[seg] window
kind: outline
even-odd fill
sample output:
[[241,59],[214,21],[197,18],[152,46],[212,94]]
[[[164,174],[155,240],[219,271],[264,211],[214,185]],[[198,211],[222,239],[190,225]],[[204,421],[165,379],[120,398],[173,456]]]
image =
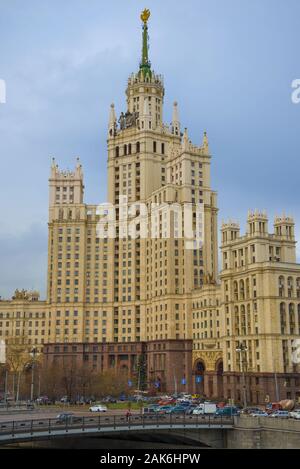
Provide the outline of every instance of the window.
[[284,287],[285,289],[284,282],[284,277],[282,276],[280,276],[278,280],[278,289],[279,297],[283,297],[285,296]]
[[285,303],[281,303],[280,306],[280,318],[281,334],[285,334],[286,332],[286,316]]

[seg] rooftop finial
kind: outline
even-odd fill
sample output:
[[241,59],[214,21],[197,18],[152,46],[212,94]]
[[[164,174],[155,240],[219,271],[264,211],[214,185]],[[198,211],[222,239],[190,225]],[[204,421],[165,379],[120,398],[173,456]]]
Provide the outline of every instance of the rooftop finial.
[[141,14],[141,19],[145,25],[148,22],[150,15],[151,14],[149,9],[144,9],[144,10]]
[[141,14],[141,19],[143,22],[143,39],[142,56],[142,60],[140,66],[140,72],[142,72],[144,76],[145,77],[149,76],[147,77],[151,78],[151,64],[149,60],[148,53],[149,48],[148,39],[148,22],[150,15],[150,10],[148,9],[144,9],[144,10]]

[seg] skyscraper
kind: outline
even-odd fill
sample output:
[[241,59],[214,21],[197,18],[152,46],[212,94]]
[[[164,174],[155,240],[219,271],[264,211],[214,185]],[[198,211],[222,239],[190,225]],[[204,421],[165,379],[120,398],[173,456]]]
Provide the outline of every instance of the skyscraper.
[[246,235],[241,236],[238,223],[230,221],[222,225],[222,270],[218,273],[217,196],[211,188],[210,173],[211,156],[206,131],[199,146],[191,143],[187,129],[181,127],[178,102],[174,102],[171,123],[167,124],[163,119],[165,90],[162,76],[155,73],[150,64],[148,30],[149,10],[142,12],[142,54],[138,70],[127,79],[126,106],[118,115],[113,103],[109,111],[107,142],[107,201],[98,205],[85,204],[83,168],[78,157],[74,171],[62,171],[53,158],[49,183],[49,224],[47,301],[39,301],[38,292],[16,291],[11,301],[0,301],[0,338],[7,343],[35,347],[44,352],[46,364],[69,361],[87,366],[91,371],[122,370],[131,375],[136,373],[140,359],[144,360],[148,387],[152,386],[161,391],[193,391],[210,396],[261,403],[268,399],[300,397],[299,383],[300,295],[300,265],[296,263],[294,220],[284,215],[275,219],[273,233],[268,232],[268,219],[265,212],[249,212]]
[[[143,24],[142,39],[142,56],[138,71],[129,77],[126,92],[126,108],[117,120],[114,104],[110,110],[107,145],[108,154],[107,173],[108,201],[115,215],[114,234],[99,235],[103,221],[104,208],[85,204],[83,200],[83,176],[79,161],[74,172],[62,172],[53,162],[50,181],[48,296],[53,316],[60,314],[51,328],[51,341],[97,341],[122,342],[190,338],[188,319],[191,313],[191,291],[202,284],[206,274],[217,279],[217,217],[216,194],[210,188],[210,154],[206,132],[201,146],[192,145],[186,128],[182,133],[179,119],[178,104],[174,102],[171,126],[164,123],[163,116],[165,91],[162,77],[152,70],[148,54],[148,21],[150,12],[146,10],[141,15]],[[203,246],[187,246],[184,228],[184,204],[193,218],[192,227],[196,228],[196,206],[203,207]],[[69,319],[62,319],[67,311]],[[98,315],[96,320],[93,315],[97,309]],[[124,212],[128,219],[124,223]]]

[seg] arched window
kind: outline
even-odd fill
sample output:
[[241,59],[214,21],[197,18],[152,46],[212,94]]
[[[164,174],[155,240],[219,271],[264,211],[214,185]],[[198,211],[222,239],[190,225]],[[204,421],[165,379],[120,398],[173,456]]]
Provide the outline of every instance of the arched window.
[[124,148],[124,156],[128,155],[127,154],[127,146],[125,143]]
[[246,333],[246,323],[245,306],[243,305],[241,305],[241,333],[245,335]]
[[223,362],[224,361],[220,360],[216,363],[216,370],[218,375],[222,375],[224,370],[223,363]]
[[295,304],[291,303],[289,305],[289,317],[290,333],[293,334],[295,333],[295,310],[294,305]]
[[119,147],[118,145],[115,149],[115,155],[117,159],[119,156]]
[[140,153],[140,142],[137,142],[136,145],[136,153]]
[[285,303],[281,302],[283,303],[280,303],[280,320],[281,334],[285,334],[286,332],[286,314]]
[[234,310],[235,316],[235,331],[236,335],[239,335],[240,331],[239,330],[239,310],[238,306],[235,306]]
[[280,276],[278,280],[279,297],[284,297],[285,295],[285,281],[283,276]]
[[298,304],[298,309],[297,307],[298,312],[297,317],[298,315],[298,334],[300,334],[300,304]]
[[244,281],[242,280],[241,279],[239,283],[240,285],[240,299],[243,300],[245,299]]
[[289,298],[293,297],[293,279],[292,277],[288,277],[287,282],[288,292],[288,296]]
[[250,297],[250,285],[249,278],[247,278],[246,281],[246,299],[249,299]]
[[196,364],[196,374],[202,375],[205,371],[205,366],[204,362],[200,361],[199,360]]
[[132,151],[132,147],[131,142],[128,146],[128,154],[131,155]]
[[234,300],[238,300],[238,285],[237,281],[234,281],[233,286],[234,296]]

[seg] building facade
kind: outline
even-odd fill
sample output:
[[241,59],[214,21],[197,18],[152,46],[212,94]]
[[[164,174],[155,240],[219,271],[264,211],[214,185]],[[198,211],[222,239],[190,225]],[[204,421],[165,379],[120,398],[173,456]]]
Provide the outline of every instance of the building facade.
[[[268,232],[268,219],[266,214],[257,211],[248,213],[246,234],[241,237],[238,224],[232,223],[223,224],[221,245],[223,268],[220,276],[222,288],[223,314],[222,339],[223,343],[224,379],[224,396],[240,398],[244,384],[242,374],[246,372],[246,387],[249,391],[248,401],[261,402],[267,395],[273,400],[283,395],[288,398],[293,397],[300,397],[300,378],[297,356],[297,341],[300,335],[300,265],[296,263],[296,243],[294,233],[294,222],[292,218],[284,216],[274,218],[273,234]],[[240,344],[245,351],[240,351]]]
[[[174,101],[171,125],[164,123],[164,79],[152,70],[148,55],[148,27],[149,11],[142,13],[142,57],[138,71],[129,77],[126,90],[126,109],[117,117],[114,105],[110,109],[107,143],[107,202],[98,206],[86,204],[84,198],[84,179],[82,166],[78,158],[74,171],[62,171],[53,159],[49,184],[49,225],[47,301],[25,300],[0,301],[0,338],[12,341],[22,336],[23,343],[43,347],[46,361],[58,363],[65,356],[78,355],[78,361],[83,360],[85,347],[92,352],[95,348],[102,358],[88,365],[97,371],[119,363],[118,359],[110,361],[109,355],[118,355],[118,347],[135,347],[131,355],[120,351],[129,374],[133,371],[137,355],[146,353],[148,384],[159,383],[158,389],[168,391],[188,390],[210,396],[241,400],[247,388],[247,400],[258,403],[268,398],[298,396],[300,391],[297,365],[292,360],[295,342],[300,336],[300,265],[296,264],[294,221],[289,217],[275,218],[273,235],[268,232],[268,221],[265,213],[248,213],[247,234],[241,237],[238,224],[230,222],[222,225],[221,235],[222,271],[218,270],[217,194],[211,187],[210,172],[211,156],[206,131],[200,146],[192,145],[187,130],[181,127],[178,104]],[[190,218],[190,226],[186,224],[186,212]]]

